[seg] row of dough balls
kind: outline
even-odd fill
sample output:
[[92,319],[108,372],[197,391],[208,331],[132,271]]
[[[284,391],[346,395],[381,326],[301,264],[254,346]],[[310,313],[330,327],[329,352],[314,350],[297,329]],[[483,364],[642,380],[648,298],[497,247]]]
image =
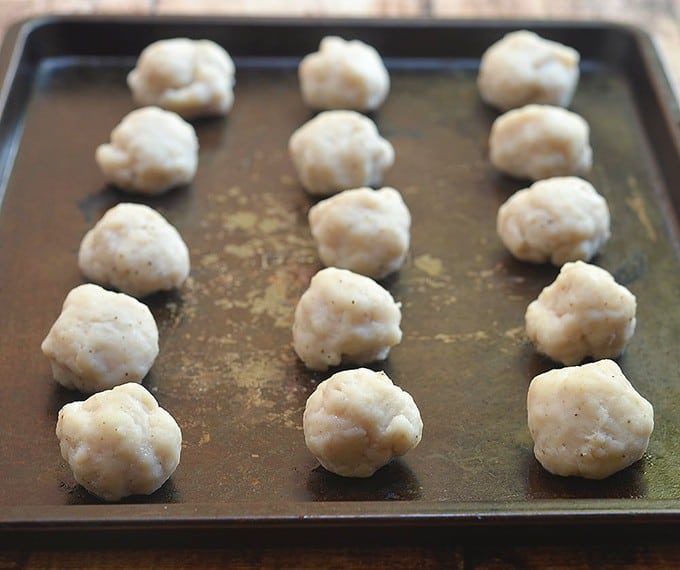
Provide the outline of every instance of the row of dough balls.
[[478,82],[482,99],[501,109],[511,109],[493,123],[490,138],[490,160],[497,168],[516,177],[538,179],[534,184],[513,194],[498,210],[496,224],[499,237],[514,257],[522,261],[537,263],[551,262],[563,268],[555,283],[545,289],[536,301],[529,305],[526,315],[527,334],[540,352],[563,364],[577,364],[585,358],[615,358],[622,353],[635,328],[635,297],[604,270],[578,261],[589,261],[610,238],[610,214],[606,201],[589,182],[572,175],[589,169],[592,153],[588,142],[589,128],[583,119],[561,108],[536,103],[570,104],[577,84],[579,55],[575,50],[526,31],[510,33],[488,49],[482,58]]
[[42,350],[50,361],[54,377],[60,384],[86,392],[98,392],[84,400],[67,404],[59,411],[56,430],[62,456],[67,461],[77,482],[93,494],[105,500],[114,501],[133,494],[150,494],[162,486],[176,469],[180,461],[182,434],[176,421],[153,397],[140,383],[158,355],[158,328],[148,307],[131,296],[106,290],[94,284],[84,284],[72,290],[67,296],[60,315],[42,344]]
[[[652,405],[638,393],[612,360],[622,354],[635,331],[636,321],[636,298],[628,289],[616,282],[611,274],[602,268],[580,261],[564,263],[555,281],[543,289],[537,298],[528,305],[525,315],[525,328],[527,336],[539,352],[568,367],[547,372],[534,378],[530,385],[527,397],[527,416],[536,458],[547,471],[562,476],[578,476],[595,479],[605,478],[638,461],[646,451],[654,425]],[[594,358],[595,362],[578,366],[587,357]]]
[[[411,215],[400,194],[395,188],[370,189],[381,183],[385,172],[394,162],[393,146],[380,136],[372,120],[354,111],[334,110],[321,113],[294,132],[289,142],[289,151],[301,183],[310,194],[321,195],[340,193],[315,204],[308,213],[310,228],[325,268],[315,275],[295,308],[293,331],[294,350],[309,369],[324,370],[337,365],[359,365],[386,359],[392,347],[401,342],[401,309],[390,293],[375,281],[401,268],[409,249]],[[417,446],[422,436],[422,419],[412,396],[393,384],[385,373],[361,368],[340,371],[321,383],[307,400],[302,420],[306,446],[327,470],[345,477],[371,477],[379,468]],[[358,41],[349,42],[330,36],[321,41],[320,52],[306,57],[298,68],[304,100],[313,108],[369,110],[377,107],[386,97],[390,78],[376,50]]]
[[[340,365],[360,365],[386,359],[391,349],[402,340],[400,305],[388,291],[374,280],[400,269],[408,250],[410,231],[410,214],[399,193],[392,188],[379,189],[361,188],[344,191],[313,206],[309,212],[310,227],[317,244],[322,262],[328,266],[316,273],[296,306],[292,331],[294,350],[309,369],[321,370]],[[327,470],[345,477],[369,477],[395,457],[400,456],[417,446],[421,439],[423,425],[418,408],[410,395],[392,383],[385,373],[360,368],[339,372],[322,382],[307,400],[303,417],[303,430],[307,447]]]
[[[307,447],[326,469],[338,475],[350,477],[369,477],[395,457],[400,456],[417,446],[421,439],[423,425],[418,408],[410,395],[392,383],[385,373],[359,368],[336,373],[321,383],[307,400],[303,417],[303,430]],[[400,305],[385,288],[369,277],[335,267],[328,267],[316,273],[296,306],[292,331],[294,351],[309,369],[324,371],[337,365],[360,365],[387,359],[392,347],[402,340]]]
[[220,46],[210,40],[190,40],[183,37],[153,42],[142,51],[133,70],[128,74],[127,81],[135,103],[143,107],[126,115],[111,133],[110,142],[99,146],[95,158],[107,181],[126,191],[148,194],[160,194],[172,188],[190,183],[194,178],[198,164],[198,141],[195,130],[185,119],[226,114],[231,110],[234,100],[233,92],[235,67],[230,55]]
[[156,211],[146,205],[122,203],[110,209],[84,237],[79,248],[78,264],[85,277],[100,284],[110,286],[122,292],[116,293],[93,284],[76,287],[67,295],[60,314],[42,343],[42,351],[50,361],[55,380],[67,388],[93,393],[128,382],[141,382],[152,366],[158,353],[158,328],[148,307],[134,298],[181,286],[188,276],[190,268],[188,248],[175,228]]
[[[41,346],[50,362],[55,380],[66,387],[94,394],[86,400],[66,404],[59,412],[56,430],[62,456],[68,463],[77,482],[103,500],[115,501],[129,495],[154,493],[175,472],[180,460],[182,433],[176,421],[141,384],[158,355],[158,328],[148,307],[134,298],[181,286],[190,272],[189,250],[176,229],[156,211],[144,205],[122,203],[108,211],[80,242],[78,266],[86,278],[122,291],[118,294],[93,284],[78,286],[68,294],[59,316]],[[233,102],[233,63],[223,50],[211,42],[178,40],[148,46],[128,78],[136,103],[147,106],[129,113],[111,133],[111,142],[98,147],[95,158],[107,180],[124,190],[155,195],[193,180],[198,164],[198,139],[192,126],[181,118],[228,112]]]
[[226,114],[231,110],[234,100],[233,92],[235,67],[230,55],[219,45],[209,40],[191,40],[184,37],[153,42],[142,51],[133,70],[128,74],[127,81],[135,103],[143,107],[126,115],[111,133],[110,142],[99,146],[95,158],[107,181],[126,191],[152,195],[162,193],[172,188],[190,183],[197,172],[199,147],[195,129],[185,119]]
[[78,255],[79,266],[85,277],[127,292],[112,292],[94,284],[80,285],[67,295],[60,314],[42,343],[42,351],[49,360],[55,380],[67,388],[95,394],[86,400],[67,404],[59,412],[56,430],[62,456],[68,463],[77,482],[98,497],[112,502],[132,494],[149,494],[157,490],[175,472],[180,460],[182,437],[178,424],[140,383],[150,370],[159,352],[157,325],[148,307],[133,297],[180,286],[189,274],[189,252],[179,233],[158,212],[144,205],[122,203],[109,210],[83,238]]
[[312,195],[328,195],[348,189],[380,185],[385,173],[394,163],[394,150],[391,144],[380,135],[374,121],[359,113],[377,109],[388,95],[390,84],[389,75],[380,55],[373,47],[358,40],[347,41],[334,35],[322,39],[318,52],[307,55],[299,64],[298,73],[303,101],[312,108],[323,111],[295,131],[289,141],[290,156],[303,187]]
[[[174,112],[187,119],[205,116],[223,115],[230,111],[234,102],[235,66],[231,57],[225,49],[210,40],[191,40],[184,37],[155,41],[142,51],[135,67],[128,75],[127,81],[136,103],[141,106],[155,105]],[[298,73],[302,97],[305,103],[313,109],[346,109],[369,111],[378,108],[386,98],[390,87],[390,78],[382,59],[374,48],[358,40],[347,41],[339,37],[329,36],[322,39],[318,51],[307,55],[299,64]]]
[[[490,160],[497,169],[513,177],[537,180],[533,185],[514,194],[498,209],[497,230],[504,245],[518,260],[535,263],[551,262],[562,268],[557,278],[528,306],[525,316],[525,332],[538,351],[567,366],[534,377],[527,394],[527,416],[536,458],[547,471],[559,475],[603,479],[638,461],[646,451],[653,426],[653,409],[625,377],[616,363],[608,359],[621,356],[635,329],[636,300],[632,293],[617,283],[608,271],[587,263],[610,238],[610,214],[605,200],[589,183],[573,175],[586,174],[592,163],[588,124],[581,117],[558,107],[569,107],[578,82],[579,52],[526,31],[515,31],[487,49],[481,61],[478,84],[482,100],[504,112],[493,124],[489,139]],[[597,361],[577,367],[588,356]]]
[[[144,205],[122,203],[109,210],[80,243],[78,265],[84,277],[123,291],[117,294],[94,285],[83,285],[68,293],[61,313],[41,346],[50,361],[55,379],[65,387],[95,394],[83,402],[68,403],[59,413],[56,432],[62,455],[72,469],[75,480],[90,492],[110,502],[132,494],[152,494],[172,475],[179,464],[182,436],[176,421],[140,384],[158,356],[158,328],[147,306],[133,298],[181,286],[190,272],[189,250],[176,229],[154,210]],[[204,42],[176,41],[164,46],[150,46],[128,78],[137,104],[162,105],[172,111],[150,106],[130,112],[111,133],[111,142],[98,147],[95,158],[107,180],[124,190],[154,195],[192,181],[198,165],[198,140],[193,127],[173,111],[189,117],[205,113],[225,112],[230,108],[233,67],[214,46]],[[184,70],[179,75],[196,78],[192,86],[161,90],[158,84],[178,70],[154,64],[154,60],[170,57]]]
[[[134,298],[182,286],[190,271],[189,251],[179,233],[158,212],[144,205],[121,203],[107,212],[82,240],[78,255],[78,265],[85,278],[120,290],[119,294],[90,283],[74,288],[67,296],[59,316],[41,346],[50,362],[55,380],[66,387],[94,394],[85,401],[69,403],[60,410],[56,430],[62,455],[69,464],[78,483],[102,499],[114,501],[133,494],[152,494],[170,477],[179,464],[182,436],[176,421],[141,384],[158,355],[158,328],[148,307]],[[107,180],[123,190],[153,195],[193,181],[198,166],[198,140],[194,128],[182,118],[228,113],[233,103],[234,65],[227,53],[213,42],[176,39],[154,43],[144,50],[127,80],[136,103],[147,106],[129,113],[111,133],[111,142],[98,147],[95,158]]]
[[[418,408],[410,395],[392,383],[385,373],[359,368],[336,373],[321,383],[307,400],[303,417],[303,430],[307,447],[326,469],[338,475],[350,477],[368,477],[393,459],[416,447],[421,440],[423,425]],[[360,365],[386,359],[392,347],[402,340],[400,305],[388,291],[372,279],[345,269],[328,267],[316,273],[296,306],[292,331],[295,351],[308,368],[324,371],[335,365]]]
[[581,175],[589,171],[592,161],[592,151],[589,144],[589,126],[582,117],[563,108],[570,105],[579,80],[579,53],[572,48],[544,38],[526,30],[520,30],[509,34],[488,48],[481,58],[477,84],[482,100],[505,113],[494,121],[489,140],[490,160],[497,169],[513,177],[535,180],[558,176]]

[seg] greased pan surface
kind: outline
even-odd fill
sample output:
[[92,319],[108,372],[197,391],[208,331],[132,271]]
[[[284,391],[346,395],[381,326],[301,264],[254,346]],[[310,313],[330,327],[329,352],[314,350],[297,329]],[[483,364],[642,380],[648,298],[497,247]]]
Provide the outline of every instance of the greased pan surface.
[[[675,233],[680,175],[675,105],[649,40],[634,30],[611,26],[509,22],[336,22],[81,18],[36,21],[14,29],[7,37],[1,60],[7,70],[0,130],[3,198],[0,217],[0,525],[5,529],[142,528],[146,527],[344,524],[453,524],[588,520],[676,520],[680,499],[678,468],[680,380],[675,341],[680,335],[680,287]],[[595,162],[588,178],[610,203],[613,237],[596,261],[638,296],[638,329],[620,364],[630,380],[655,406],[656,428],[644,460],[607,480],[592,482],[552,477],[535,462],[526,423],[525,394],[531,377],[552,367],[523,338],[525,306],[555,277],[557,269],[514,262],[495,235],[497,206],[525,184],[496,174],[487,159],[487,137],[496,113],[480,102],[475,82],[480,53],[505,33],[524,26],[573,46],[582,53],[582,77],[572,108],[589,121]],[[383,365],[395,383],[414,395],[426,426],[420,447],[367,480],[342,479],[325,472],[305,448],[301,425],[305,399],[328,374],[307,372],[293,353],[290,329],[294,307],[319,265],[305,215],[313,201],[300,187],[286,152],[289,134],[313,115],[300,101],[296,63],[328,33],[371,42],[386,58],[393,82],[390,97],[372,117],[396,149],[396,162],[384,182],[401,190],[413,216],[411,253],[403,270],[382,282],[402,305],[404,339]],[[183,427],[182,463],[169,482],[153,495],[108,506],[80,489],[60,455],[54,431],[59,407],[81,396],[57,387],[39,347],[69,290],[83,282],[75,262],[80,239],[108,208],[122,201],[140,201],[158,209],[181,232],[191,251],[192,278],[180,291],[146,298],[159,324],[161,353],[144,384]],[[138,198],[107,187],[93,159],[95,149],[134,105],[124,79],[142,48],[155,39],[179,36],[214,39],[231,52],[237,64],[236,104],[228,118],[194,121],[200,143],[199,171],[193,184],[158,198]]]

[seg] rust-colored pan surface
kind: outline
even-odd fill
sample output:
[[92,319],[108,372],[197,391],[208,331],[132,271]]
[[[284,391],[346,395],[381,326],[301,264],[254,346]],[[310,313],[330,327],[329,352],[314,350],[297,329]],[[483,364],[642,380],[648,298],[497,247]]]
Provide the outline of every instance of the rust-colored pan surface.
[[[680,333],[680,277],[676,236],[680,184],[677,109],[650,42],[635,30],[605,25],[505,22],[337,22],[82,18],[35,21],[11,31],[0,58],[6,72],[0,132],[0,179],[4,193],[0,221],[0,530],[185,528],[384,524],[454,525],[597,520],[616,521],[680,521],[680,370],[676,346]],[[522,333],[525,307],[556,275],[558,269],[513,261],[495,234],[497,207],[526,183],[499,176],[488,161],[487,138],[496,113],[480,101],[475,82],[482,50],[506,33],[525,26],[577,48],[582,54],[582,76],[572,108],[591,124],[594,167],[588,178],[610,203],[613,238],[594,262],[609,270],[638,297],[638,328],[620,365],[635,387],[655,405],[656,425],[647,454],[640,462],[607,480],[595,482],[551,476],[535,461],[526,422],[526,389],[533,376],[555,365],[537,355]],[[300,100],[296,63],[328,33],[364,39],[383,53],[391,72],[392,90],[384,106],[371,116],[396,149],[396,161],[384,182],[400,190],[413,215],[412,248],[404,269],[382,282],[402,304],[404,340],[380,366],[417,401],[425,426],[421,445],[368,480],[344,479],[325,472],[305,448],[301,417],[308,394],[329,374],[308,372],[294,354],[290,332],[295,304],[320,265],[305,216],[313,201],[299,185],[286,149],[290,133],[313,115]],[[83,282],[76,263],[81,238],[109,207],[122,201],[139,201],[157,208],[183,235],[192,257],[191,279],[179,291],[146,298],[160,329],[160,354],[144,384],[181,425],[184,438],[181,465],[157,493],[109,506],[78,487],[60,454],[54,431],[59,407],[83,396],[58,387],[39,348],[69,290]],[[134,106],[125,79],[141,49],[153,40],[178,36],[214,39],[231,52],[237,64],[236,104],[228,117],[194,121],[200,143],[199,169],[194,183],[156,198],[131,196],[107,187],[94,161],[94,150]]]

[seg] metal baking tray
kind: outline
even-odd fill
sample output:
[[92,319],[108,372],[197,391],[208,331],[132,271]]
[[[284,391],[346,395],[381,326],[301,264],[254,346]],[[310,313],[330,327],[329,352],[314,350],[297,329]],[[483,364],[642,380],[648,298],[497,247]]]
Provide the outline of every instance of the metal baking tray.
[[[650,40],[638,30],[617,25],[561,22],[284,20],[66,17],[31,20],[8,31],[0,57],[4,81],[0,126],[0,362],[0,530],[33,532],[256,529],[502,527],[517,525],[678,522],[680,518],[680,371],[676,347],[680,333],[678,221],[680,213],[680,153],[677,105]],[[646,456],[631,468],[600,482],[552,477],[535,462],[526,423],[525,392],[532,377],[554,365],[536,354],[522,335],[525,306],[556,276],[556,268],[514,262],[495,235],[496,208],[525,183],[500,176],[488,163],[487,137],[496,113],[480,101],[475,82],[480,55],[495,39],[523,27],[575,47],[582,54],[582,76],[572,108],[590,122],[595,163],[589,178],[611,205],[613,238],[596,260],[638,296],[638,330],[620,364],[637,389],[655,405],[656,427]],[[364,40],[381,51],[391,72],[392,91],[385,105],[371,116],[396,149],[396,162],[384,182],[400,189],[413,214],[412,249],[404,269],[383,283],[403,305],[403,340],[383,365],[394,381],[415,396],[425,424],[421,446],[366,480],[343,479],[324,471],[306,449],[300,423],[306,398],[327,374],[307,372],[293,353],[290,330],[295,303],[320,266],[305,218],[312,201],[299,185],[286,151],[290,133],[313,115],[300,101],[296,64],[329,33]],[[183,428],[182,462],[168,483],[153,495],[104,504],[79,488],[61,457],[54,432],[58,409],[81,395],[57,387],[39,347],[70,289],[83,282],[75,260],[81,238],[106,209],[121,201],[141,201],[158,209],[181,231],[191,250],[191,280],[180,291],[146,298],[159,324],[161,354],[144,383]],[[124,79],[140,51],[153,40],[179,36],[214,39],[234,56],[237,67],[236,104],[228,118],[195,121],[200,143],[200,166],[194,184],[154,199],[129,196],[105,185],[92,154],[133,104]]]

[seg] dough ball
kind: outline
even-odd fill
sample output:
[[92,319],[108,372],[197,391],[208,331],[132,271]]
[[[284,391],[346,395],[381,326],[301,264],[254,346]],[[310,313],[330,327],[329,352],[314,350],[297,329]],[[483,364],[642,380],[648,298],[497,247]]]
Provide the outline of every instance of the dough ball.
[[529,429],[534,442],[534,452],[537,459],[545,469],[554,474],[564,476],[577,476],[593,479],[603,479],[627,467],[640,459],[646,450],[654,426],[652,405],[638,393],[612,360],[604,360],[583,365],[552,370],[534,378],[529,387],[527,401]]
[[193,180],[198,164],[198,141],[193,127],[174,113],[154,107],[147,107],[130,112],[112,131],[110,143],[100,145],[97,149],[95,157],[100,168],[109,182],[127,191],[145,194],[160,194],[171,188],[189,183]]
[[537,180],[552,177],[584,174],[590,170],[592,162],[592,152],[589,142],[589,126],[583,118],[576,114],[561,108],[545,105],[527,105],[527,106],[509,111],[496,119],[492,126],[489,143],[490,151],[490,159],[495,168],[513,177]]
[[390,349],[401,341],[402,333],[400,327],[401,315],[400,304],[396,303],[389,292],[370,278],[346,270],[329,267],[318,272],[312,279],[309,287],[301,297],[295,310],[293,330],[294,349],[306,366],[316,370],[323,370],[341,363],[359,365],[387,358]]
[[190,268],[189,252],[179,233],[161,214],[146,205],[122,203],[107,211],[100,221],[85,235],[81,243],[78,258],[79,268],[87,278],[99,283],[110,286],[136,297],[141,297],[157,291],[173,289],[182,285],[188,276]]
[[378,52],[372,47],[358,40],[346,41],[340,37],[328,36],[321,41],[319,51],[308,55],[301,61],[298,71],[303,100],[305,104],[315,109],[350,109],[360,111],[368,111],[376,109],[382,104],[388,93],[390,85],[389,74]]
[[385,171],[391,167],[394,161],[394,150],[390,143],[379,135],[376,125],[368,118],[354,111],[327,111],[321,113],[296,130],[289,141],[289,149],[293,163],[303,186],[311,194],[327,195],[346,189],[364,186],[375,186],[381,183]]
[[369,477],[395,457],[404,455],[421,441],[423,425],[419,411],[412,397],[394,384],[385,373],[361,368],[338,372],[319,385],[307,401],[303,418],[303,428],[307,447],[327,470],[344,477]]
[[129,382],[141,382],[153,364],[158,354],[158,330],[154,319],[147,306],[126,294],[110,292],[94,284],[86,284],[75,288],[67,295],[60,315],[51,328],[41,347],[44,354],[50,361],[54,378],[60,385],[87,393],[96,392]]
[[235,68],[231,57],[221,46],[209,40],[192,40],[184,38],[175,38],[155,42],[146,47],[140,55],[135,68],[129,73],[127,81],[137,105],[156,105],[175,112],[187,119],[203,116],[223,115],[229,112],[234,102],[233,92]]
[[317,243],[320,258],[325,265],[347,269],[376,279],[380,279],[402,267],[409,248],[411,219],[410,213],[399,192],[393,188],[386,187],[376,191],[366,188],[347,190],[320,202],[311,208],[308,216],[312,234]]
[[564,264],[556,280],[542,291],[536,300],[529,304],[525,315],[526,333],[539,352],[558,362],[568,365],[577,364],[587,357],[595,359],[614,358],[621,355],[634,332],[636,324],[636,298],[628,289],[616,283],[611,274],[599,267],[579,261]]
[[478,85],[482,99],[487,103],[503,111],[533,103],[544,104],[568,107],[572,100],[579,78],[579,52],[562,44],[545,39],[532,32],[521,30],[509,34],[488,48],[481,58],[478,80]]
[[590,260],[610,237],[610,215],[606,200],[585,180],[575,177],[557,177],[536,182],[531,187],[518,191],[500,207],[497,217],[497,231],[503,243],[515,257],[523,261],[542,263],[549,261],[558,266],[570,261]]
[[68,463],[77,482],[93,494],[108,501],[116,501],[129,495],[150,494],[160,488],[174,472],[180,461],[182,434],[174,418],[165,410],[159,407],[153,396],[141,385],[128,383],[94,395],[85,400],[67,404],[60,410],[56,430],[62,456]]

